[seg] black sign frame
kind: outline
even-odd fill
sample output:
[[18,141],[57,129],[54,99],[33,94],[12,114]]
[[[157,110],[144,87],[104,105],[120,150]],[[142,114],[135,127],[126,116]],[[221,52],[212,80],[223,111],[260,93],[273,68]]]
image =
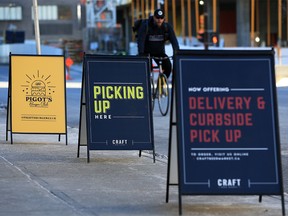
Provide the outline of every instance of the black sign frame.
[[[181,195],[261,195],[280,195],[282,200],[282,212],[285,216],[285,206],[284,201],[279,129],[274,61],[274,50],[269,48],[264,50],[181,50],[175,57],[175,70],[176,112],[178,164],[179,212],[182,213]],[[240,116],[242,120],[234,120],[234,125],[230,122],[231,133],[235,133],[228,140],[227,136],[220,135],[222,129],[228,131],[229,127],[223,126],[223,115],[231,116],[232,111],[224,108],[230,99],[230,109],[233,109],[232,105],[237,100],[239,110],[233,111]],[[258,162],[247,169],[248,157],[253,158]],[[261,174],[254,170],[264,163]],[[216,113],[218,113],[220,126],[215,125]],[[256,131],[260,129],[259,134],[255,135],[248,131]],[[245,145],[251,143],[256,146],[249,148]],[[233,174],[226,174],[227,170],[231,169]],[[224,149],[228,142],[231,147]],[[242,87],[248,90],[243,94]],[[259,142],[264,143],[266,144],[259,147]],[[256,88],[254,80],[258,78]],[[205,119],[201,124],[199,118]],[[243,145],[243,149],[239,148],[239,144]],[[237,89],[235,94],[230,91]],[[202,181],[207,176],[208,181]],[[262,122],[265,115],[265,124]],[[272,134],[268,135],[271,128]],[[167,188],[170,184],[168,179]],[[271,173],[273,180],[269,177]],[[253,178],[258,180],[253,182]]]
[[79,157],[80,146],[87,145],[87,161],[90,162],[89,150],[139,150],[139,156],[141,156],[141,150],[153,150],[153,159],[155,163],[154,133],[153,126],[153,114],[151,102],[149,59],[144,57],[133,56],[99,55],[85,54],[83,61],[83,71],[79,129],[78,152],[77,156]]

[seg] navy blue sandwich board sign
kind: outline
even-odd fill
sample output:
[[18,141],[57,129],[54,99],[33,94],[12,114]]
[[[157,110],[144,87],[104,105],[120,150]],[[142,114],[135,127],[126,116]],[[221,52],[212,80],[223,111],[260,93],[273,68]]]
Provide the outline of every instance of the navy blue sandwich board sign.
[[283,195],[283,189],[278,120],[274,62],[274,50],[267,50],[202,50],[193,51],[183,50],[175,56],[175,73],[177,130],[179,181],[179,195],[218,195]]
[[87,147],[89,155],[89,150],[150,150],[154,150],[153,127],[150,91],[149,84],[150,77],[149,66],[149,59],[147,58],[132,56],[93,55],[92,55],[84,55],[83,68],[84,80],[83,82],[85,90],[85,112],[87,133]]

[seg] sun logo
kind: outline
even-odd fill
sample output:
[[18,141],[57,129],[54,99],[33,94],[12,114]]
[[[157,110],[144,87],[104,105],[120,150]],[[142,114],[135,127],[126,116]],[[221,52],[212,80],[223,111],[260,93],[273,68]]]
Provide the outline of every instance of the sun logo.
[[32,107],[36,107],[47,108],[50,101],[51,103],[52,101],[52,96],[55,92],[55,86],[52,86],[50,81],[48,80],[52,77],[50,75],[46,77],[44,75],[40,75],[40,71],[37,71],[37,74],[30,75],[26,74],[27,79],[26,82],[28,84],[22,85],[23,89],[23,91],[25,94],[26,99],[25,97],[26,102],[29,102],[29,106]]

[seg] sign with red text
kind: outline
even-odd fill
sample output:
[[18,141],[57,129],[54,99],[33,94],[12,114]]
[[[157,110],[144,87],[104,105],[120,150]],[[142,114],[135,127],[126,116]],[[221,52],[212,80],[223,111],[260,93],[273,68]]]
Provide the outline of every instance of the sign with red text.
[[176,84],[177,121],[179,177],[180,194],[220,194],[224,195],[241,194],[257,195],[262,194],[280,194],[282,189],[282,178],[280,166],[280,143],[279,138],[274,63],[274,56],[272,50],[243,51],[237,50],[231,51],[224,50],[220,51],[184,51],[176,56],[175,66],[176,70],[175,76]]

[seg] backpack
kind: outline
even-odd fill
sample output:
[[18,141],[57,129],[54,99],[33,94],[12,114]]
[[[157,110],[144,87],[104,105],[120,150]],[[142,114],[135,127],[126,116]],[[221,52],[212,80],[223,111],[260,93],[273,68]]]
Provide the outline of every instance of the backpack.
[[[149,27],[148,23],[148,19],[138,19],[134,22],[134,26],[132,28],[134,35],[135,33],[135,38],[139,37],[138,36],[138,30],[140,29],[141,25],[146,25],[146,33],[147,33],[149,28],[147,27]],[[166,22],[164,22],[164,36],[166,41],[169,35],[168,30],[168,26]]]
[[138,30],[140,29],[141,25],[146,25],[146,32],[148,32],[148,26],[147,28],[148,24],[148,19],[138,19],[134,22],[134,26],[132,28],[134,34],[135,32],[135,38],[139,37],[138,36]]

